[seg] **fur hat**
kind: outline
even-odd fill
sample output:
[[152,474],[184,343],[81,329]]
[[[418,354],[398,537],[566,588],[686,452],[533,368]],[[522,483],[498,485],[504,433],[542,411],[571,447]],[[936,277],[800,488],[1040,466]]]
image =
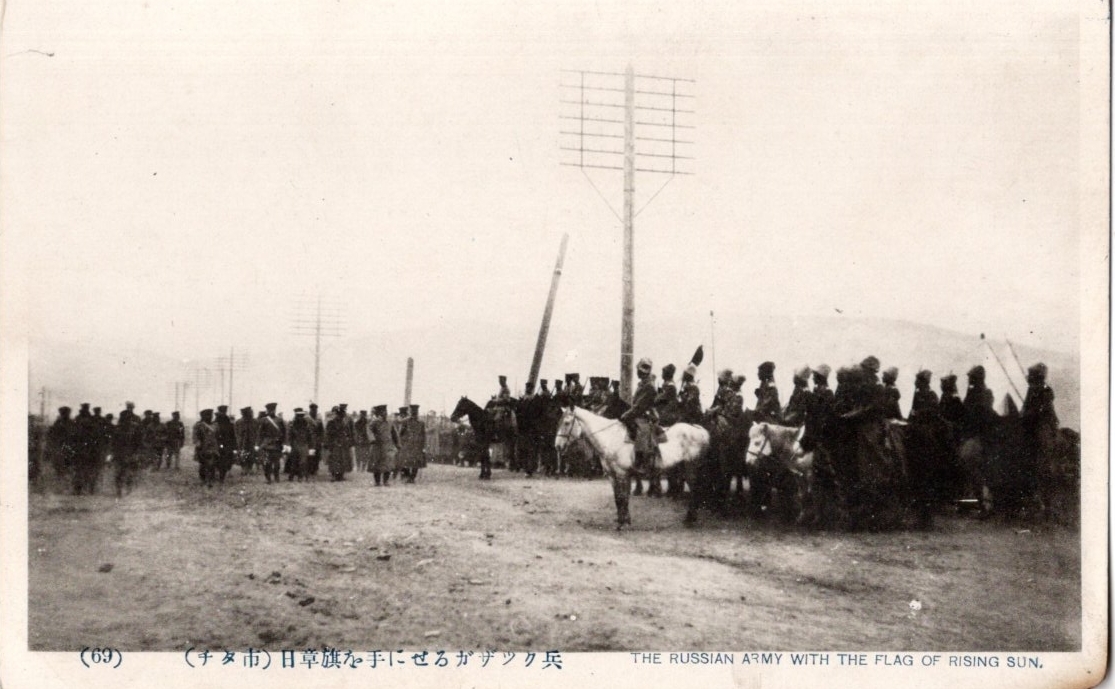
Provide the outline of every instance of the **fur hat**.
[[1028,368],[1028,379],[1036,379],[1044,381],[1048,372],[1047,366],[1043,363],[1039,362]]
[[758,375],[760,380],[766,380],[772,378],[775,370],[775,363],[767,361],[759,365],[758,370]]
[[968,371],[967,375],[970,380],[976,380],[981,381],[985,380],[986,372],[982,365],[976,365]]
[[822,379],[827,380],[827,379],[831,372],[831,367],[826,364],[822,363],[812,369],[812,373],[815,378],[819,376]]
[[883,372],[882,377],[883,381],[888,383],[892,383],[896,382],[899,372],[898,368],[893,366],[888,368]]
[[676,371],[676,366],[671,363],[662,368],[662,377],[664,381],[673,380],[674,375]]
[[874,356],[868,356],[862,361],[860,365],[862,369],[878,374],[880,368],[880,362],[878,358]]
[[733,371],[730,369],[723,369],[718,373],[717,378],[719,384],[724,385],[730,384],[732,380],[733,376]]
[[697,366],[691,363],[686,366],[683,372],[683,380],[694,380],[697,369]]
[[650,373],[653,368],[653,361],[649,358],[645,357],[640,359],[638,363],[636,368],[638,372],[643,373]]
[[804,366],[794,371],[793,377],[795,380],[799,380],[806,383],[809,379],[811,370],[809,366]]
[[924,383],[928,384],[930,381],[932,376],[932,372],[926,369],[921,369],[923,370],[918,371],[915,377],[915,381]]

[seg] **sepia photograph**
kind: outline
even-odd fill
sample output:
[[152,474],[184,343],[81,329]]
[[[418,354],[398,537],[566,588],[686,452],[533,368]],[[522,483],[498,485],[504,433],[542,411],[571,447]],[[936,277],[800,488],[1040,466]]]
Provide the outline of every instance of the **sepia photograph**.
[[1078,1],[904,5],[865,0],[732,3],[239,2],[12,0],[0,16],[0,309],[3,577],[0,683],[15,687],[370,683],[394,686],[897,686],[1095,687],[1107,674],[1110,318],[1110,3]]

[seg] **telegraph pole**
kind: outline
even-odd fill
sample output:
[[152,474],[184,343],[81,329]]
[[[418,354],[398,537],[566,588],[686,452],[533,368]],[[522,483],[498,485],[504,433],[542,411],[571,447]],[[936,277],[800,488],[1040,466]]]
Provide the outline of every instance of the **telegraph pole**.
[[551,318],[559,282],[561,275],[569,236],[566,232],[562,237],[558,256],[552,279],[551,285],[546,304],[528,379],[528,383],[532,388],[537,382],[546,342]]
[[228,373],[228,393],[227,404],[231,409],[233,406],[233,392],[234,374],[237,370],[242,372],[248,370],[248,360],[247,355],[243,354],[237,360],[234,347],[230,347],[230,353],[228,357],[217,357],[216,362],[222,373],[222,396],[224,389],[223,379],[226,369]]
[[[624,399],[631,400],[634,347],[634,218],[642,211],[635,209],[635,172],[666,174],[668,178],[643,206],[649,204],[676,175],[688,175],[693,173],[679,168],[679,161],[693,160],[692,156],[679,154],[679,146],[694,144],[689,137],[679,135],[679,130],[693,130],[694,126],[679,121],[679,116],[694,115],[694,110],[679,105],[693,102],[694,94],[679,91],[677,87],[694,84],[694,80],[636,74],[630,64],[624,73],[564,70],[562,103],[576,108],[567,108],[561,119],[576,122],[562,129],[562,150],[570,152],[561,164],[582,168],[582,173],[623,225],[623,288],[620,355],[620,393]],[[624,175],[623,194],[624,205],[622,217],[615,211],[585,169],[622,170]],[[623,139],[623,150],[615,149],[616,139]],[[617,93],[624,93],[622,103],[618,102]],[[623,119],[618,118],[617,109],[623,109]],[[637,134],[649,128],[648,136]],[[622,132],[614,125],[623,125]]]
[[303,298],[292,321],[292,330],[294,334],[313,337],[315,349],[314,362],[314,380],[313,401],[319,400],[319,390],[321,362],[321,342],[323,337],[338,337],[342,335],[344,326],[341,308],[327,303],[319,293],[313,300]]
[[413,358],[409,357],[407,359],[406,374],[404,398],[404,405],[409,408],[411,403],[414,366],[414,362]]

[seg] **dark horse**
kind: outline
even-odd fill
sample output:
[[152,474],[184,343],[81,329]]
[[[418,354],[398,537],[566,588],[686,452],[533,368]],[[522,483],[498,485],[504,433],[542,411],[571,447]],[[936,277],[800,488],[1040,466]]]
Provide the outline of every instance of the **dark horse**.
[[450,416],[450,420],[456,423],[463,417],[467,417],[473,432],[473,447],[465,452],[476,452],[479,457],[481,469],[479,478],[483,480],[491,480],[491,460],[489,448],[492,443],[497,441],[497,430],[493,419],[490,414],[466,396],[462,396]]

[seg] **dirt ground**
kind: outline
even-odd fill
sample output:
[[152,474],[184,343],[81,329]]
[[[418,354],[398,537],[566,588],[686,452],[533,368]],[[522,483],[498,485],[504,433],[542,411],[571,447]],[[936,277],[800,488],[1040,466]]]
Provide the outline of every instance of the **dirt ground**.
[[930,532],[816,533],[769,521],[704,515],[696,529],[683,528],[684,505],[667,498],[632,498],[633,529],[616,533],[610,485],[602,480],[530,478],[497,469],[491,482],[477,481],[477,470],[433,464],[414,485],[375,487],[370,474],[350,474],[349,481],[267,484],[259,473],[243,477],[237,467],[225,485],[208,490],[199,484],[194,463],[186,460],[180,472],[146,473],[135,492],[118,501],[105,490],[91,498],[46,491],[31,493],[29,521],[29,638],[31,651],[72,651],[94,643],[131,651],[268,648],[410,649],[611,651],[634,650],[782,650],[1067,651],[1081,648],[1080,539],[1076,529],[947,515]]

